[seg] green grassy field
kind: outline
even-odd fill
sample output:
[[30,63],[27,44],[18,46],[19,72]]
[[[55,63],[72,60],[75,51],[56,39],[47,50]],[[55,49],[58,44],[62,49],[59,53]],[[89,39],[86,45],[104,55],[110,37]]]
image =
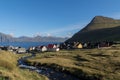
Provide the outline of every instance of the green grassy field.
[[19,57],[24,56],[22,55],[18,54],[20,55],[13,54],[13,52],[1,51],[0,52],[0,80],[48,80],[46,77],[36,73],[37,72],[33,72],[28,70],[19,69],[17,65],[17,61]]
[[120,80],[120,50],[115,48],[113,49],[88,49],[72,50],[62,50],[59,52],[52,52],[38,53],[36,57],[32,59],[29,59],[28,62],[30,62],[31,65],[42,65],[54,68],[54,69],[66,72],[68,72],[78,77],[82,80]]

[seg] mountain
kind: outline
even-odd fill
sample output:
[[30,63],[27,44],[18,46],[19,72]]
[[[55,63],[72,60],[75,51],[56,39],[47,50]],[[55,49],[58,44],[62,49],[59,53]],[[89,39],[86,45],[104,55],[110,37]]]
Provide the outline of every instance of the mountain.
[[105,41],[120,41],[120,34],[119,36],[120,32],[120,20],[115,19],[107,17],[99,16],[95,16],[87,26],[86,26],[81,30],[72,36],[73,37],[67,40],[68,41],[70,42],[75,41],[86,42],[90,42]]
[[45,37],[40,36],[32,37],[27,37],[23,36],[23,37],[16,38],[16,41],[19,42],[63,42],[69,38],[54,37],[50,36],[49,37],[45,36]]
[[9,35],[2,33],[0,33],[0,42],[63,42],[69,38],[54,37],[50,36],[52,37],[41,37],[43,36],[30,37],[24,36],[16,38],[17,37],[13,37]]
[[12,36],[4,34],[5,33],[0,33],[0,42],[9,42],[9,41],[13,42],[15,40]]
[[87,26],[80,31],[83,32],[87,32],[88,31],[100,29],[111,28],[118,26],[120,26],[120,20],[117,20],[112,18],[100,16],[95,16]]

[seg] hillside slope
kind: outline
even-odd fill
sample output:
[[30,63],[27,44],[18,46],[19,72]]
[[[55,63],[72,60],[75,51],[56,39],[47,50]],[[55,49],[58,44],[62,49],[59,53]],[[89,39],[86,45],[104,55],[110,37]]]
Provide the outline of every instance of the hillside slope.
[[100,29],[111,28],[115,27],[120,26],[120,20],[117,20],[112,18],[100,16],[95,16],[87,26],[80,31],[83,32],[87,32],[88,31]]
[[17,67],[17,63],[18,55],[14,54],[11,52],[4,51],[0,51],[0,80],[48,80],[46,78],[40,75],[35,72],[31,72],[33,71],[30,72],[29,70],[24,70],[20,69]]
[[103,41],[120,41],[120,34],[119,36],[120,32],[120,20],[116,20],[114,19],[101,16],[98,16],[94,17],[90,23],[84,28],[74,35],[72,35],[74,36],[66,41],[71,41],[69,42],[73,41],[88,42],[88,41],[92,42]]

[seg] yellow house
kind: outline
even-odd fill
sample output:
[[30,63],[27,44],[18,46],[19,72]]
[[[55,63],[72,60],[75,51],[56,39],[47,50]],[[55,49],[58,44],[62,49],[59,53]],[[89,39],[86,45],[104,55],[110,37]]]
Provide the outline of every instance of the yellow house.
[[84,47],[83,46],[81,43],[78,42],[74,43],[73,49],[74,48],[80,49]]
[[77,46],[77,48],[81,49],[82,48],[83,48],[82,44],[80,42]]

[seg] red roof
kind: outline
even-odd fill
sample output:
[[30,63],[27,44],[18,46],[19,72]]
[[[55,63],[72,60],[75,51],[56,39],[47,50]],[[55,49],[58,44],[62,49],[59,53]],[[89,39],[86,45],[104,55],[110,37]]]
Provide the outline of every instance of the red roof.
[[49,43],[48,48],[53,48],[54,46],[54,44],[50,44]]

